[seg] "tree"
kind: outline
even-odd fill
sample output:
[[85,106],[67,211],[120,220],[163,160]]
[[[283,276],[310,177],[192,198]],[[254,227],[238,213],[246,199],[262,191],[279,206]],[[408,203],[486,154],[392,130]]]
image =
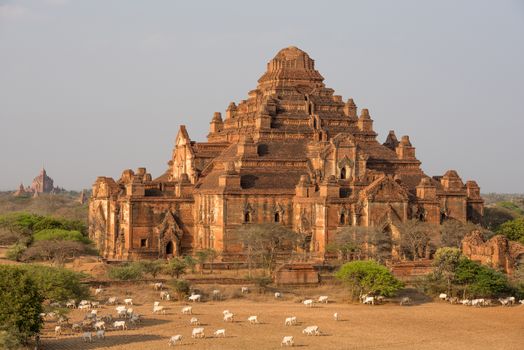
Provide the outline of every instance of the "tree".
[[384,266],[372,260],[366,260],[364,261],[355,261],[344,264],[335,274],[335,277],[344,283],[349,287],[351,298],[355,299],[364,293],[368,293],[377,294],[385,296],[390,296],[395,294],[403,286],[401,282],[395,278],[389,270]]
[[46,229],[36,232],[33,236],[34,242],[56,240],[61,241],[73,241],[82,243],[90,245],[91,241],[79,231],[73,230],[68,230],[57,228],[53,229]]
[[515,219],[516,217],[515,213],[505,208],[497,207],[484,207],[484,214],[482,218],[482,226],[490,230],[495,231],[505,222]]
[[465,298],[467,294],[479,297],[494,297],[510,290],[509,283],[505,275],[488,267],[484,266],[465,257],[462,257],[457,267],[455,274],[455,282],[462,287],[463,293],[463,298]]
[[204,250],[200,250],[196,252],[196,255],[198,263],[200,267],[200,271],[202,275],[204,272],[204,264],[208,261],[209,257],[209,251],[205,249]]
[[433,262],[435,276],[443,278],[446,282],[447,286],[447,291],[448,295],[452,295],[452,284],[455,277],[455,273],[460,262],[462,255],[458,248],[443,247],[445,248],[440,248],[436,251]]
[[434,227],[428,223],[415,220],[411,220],[404,223],[400,226],[400,247],[403,255],[413,260],[424,258],[429,258],[431,250],[435,246],[434,239],[436,227]]
[[520,243],[524,244],[524,218],[518,218],[501,224],[496,232],[499,234],[502,234],[511,240],[520,242]]
[[207,252],[208,258],[210,262],[210,273],[213,274],[213,265],[214,261],[219,255],[219,253],[215,250],[211,248],[207,248],[206,250]]
[[474,230],[479,229],[480,228],[470,222],[465,223],[458,220],[453,219],[449,219],[444,221],[440,227],[441,239],[441,246],[448,247],[454,247],[459,248],[461,247],[462,239],[468,234]]
[[173,288],[179,300],[184,300],[185,296],[189,294],[191,286],[189,282],[185,280],[175,279],[168,283],[173,287]]
[[62,266],[66,260],[75,258],[77,256],[89,252],[88,246],[80,242],[67,240],[63,241],[59,240],[43,240],[36,242],[24,251],[22,258],[23,261],[32,260],[44,260],[51,261],[58,266]]
[[44,299],[35,282],[27,272],[20,268],[6,265],[0,265],[0,324],[1,340],[6,348],[16,346],[17,341],[23,343],[27,343],[29,337],[39,332],[43,322],[40,316],[42,309],[42,303]]
[[183,259],[176,257],[169,260],[169,261],[165,267],[165,272],[171,276],[171,277],[175,277],[178,279],[180,275],[185,274],[185,273],[187,266],[184,261]]
[[195,267],[197,263],[197,262],[191,255],[187,255],[185,256],[184,257],[184,261],[187,267],[191,269],[191,273],[195,273]]
[[270,275],[274,269],[278,253],[285,251],[293,251],[299,243],[300,236],[295,232],[280,224],[272,223],[267,223],[263,224],[244,224],[237,229],[232,235],[232,240],[241,244],[246,252],[246,256],[248,261],[249,273],[251,277],[251,267],[253,257],[258,257],[263,265],[267,270]]
[[108,272],[108,276],[112,279],[121,280],[137,280],[142,278],[144,272],[143,265],[137,262],[133,262],[131,263],[127,263],[123,265],[119,266],[114,266],[110,268]]
[[160,273],[161,273],[164,268],[164,261],[162,260],[142,260],[144,261],[140,261],[144,273],[149,274],[154,278]]

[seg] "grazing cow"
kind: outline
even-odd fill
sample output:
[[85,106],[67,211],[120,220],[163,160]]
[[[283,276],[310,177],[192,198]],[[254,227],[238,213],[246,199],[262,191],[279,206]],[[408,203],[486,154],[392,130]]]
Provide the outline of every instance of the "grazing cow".
[[90,314],[96,317],[98,312],[98,310],[91,310]]
[[142,322],[141,321],[141,316],[138,314],[133,314],[131,317],[130,322],[134,324]]
[[169,346],[176,345],[177,342],[181,342],[182,338],[182,335],[175,335],[171,337],[168,343]]
[[188,297],[188,299],[193,302],[199,301],[198,302],[202,301],[201,300],[201,295],[199,294],[193,294]]
[[101,308],[100,302],[91,302],[91,307],[94,308]]
[[92,307],[91,306],[90,304],[82,304],[84,305],[79,305],[78,308],[80,310],[88,310]]
[[318,302],[321,303],[326,303],[327,305],[328,301],[328,296],[321,296],[318,298]]
[[103,291],[103,289],[99,287],[100,288],[95,289],[95,296],[101,294]]
[[117,297],[112,297],[108,298],[107,304],[109,305],[113,305],[116,304],[117,300]]
[[198,325],[200,324],[199,320],[195,317],[192,317],[190,320],[190,324],[193,325]]
[[314,302],[312,299],[306,299],[308,300],[304,300],[303,303],[306,307],[312,307]]
[[401,307],[403,305],[410,305],[412,302],[411,298],[407,297],[403,297],[400,302]]
[[215,300],[219,300],[220,298],[220,290],[216,289],[212,291],[214,301]]
[[126,318],[130,318],[132,317],[134,312],[133,308],[129,308],[128,310],[127,308],[126,314]]
[[127,325],[125,321],[115,321],[113,324],[113,328],[118,329],[118,328],[122,328],[122,330],[123,330],[127,329]]
[[160,304],[160,302],[159,301],[155,301],[153,305],[155,308],[155,306],[159,306]]
[[126,311],[127,310],[126,306],[120,305],[118,306],[114,309],[118,312],[122,311]]
[[483,306],[491,306],[492,304],[492,300],[490,299],[485,299],[483,303]]
[[502,306],[509,306],[514,304],[515,300],[515,298],[513,297],[508,297],[506,298],[500,298],[498,299]]
[[281,344],[281,348],[284,344],[286,346],[294,346],[294,337],[292,336],[284,336],[282,341]]
[[483,305],[485,301],[484,299],[474,299],[471,301],[471,305],[475,307],[479,307],[483,306]]
[[339,316],[338,312],[335,312],[333,315],[334,320],[337,321],[339,320]]
[[458,304],[460,301],[458,297],[451,297],[447,300],[452,304]]
[[514,305],[516,301],[516,298],[512,296],[507,298],[512,306],[513,305]]
[[153,311],[154,314],[159,313],[163,314],[164,316],[166,312],[166,311],[163,306],[159,305],[158,306],[154,306]]
[[72,309],[76,308],[76,301],[72,299],[72,300],[67,301],[66,306],[68,308],[74,308]]
[[281,298],[282,296],[283,295],[279,292],[275,292],[274,295],[275,299]]
[[366,296],[363,300],[362,304],[369,304],[374,305],[375,303],[375,297],[371,296]]
[[520,300],[519,301],[520,304],[524,304],[524,299]]
[[440,293],[439,295],[439,299],[443,301],[446,301],[448,298],[447,294],[443,293]]
[[309,326],[304,329],[302,333],[308,335],[320,335],[319,327],[315,325],[313,326]]
[[221,336],[224,337],[226,336],[225,331],[225,329],[219,329],[214,332],[214,336],[217,337]]
[[97,338],[100,339],[105,339],[105,330],[103,329],[99,330],[96,333]]
[[224,310],[223,313],[224,315],[230,313],[232,313],[228,310]]
[[127,318],[127,310],[119,310],[117,316],[119,318]]
[[249,293],[249,288],[245,286],[241,287],[241,292],[242,294],[247,293]]
[[233,319],[234,315],[235,314],[227,312],[229,313],[224,314],[224,318],[223,318],[225,322],[229,322],[227,321],[233,322]]
[[187,306],[183,308],[182,309],[182,314],[186,314],[191,315],[192,313],[192,308],[191,306]]
[[99,321],[94,324],[94,329],[97,330],[105,329],[105,322],[103,321]]
[[205,338],[204,328],[200,327],[198,328],[194,328],[192,331],[192,338]]
[[126,298],[128,299],[124,299],[125,306],[126,305],[133,305],[133,301],[132,298]]
[[249,323],[252,324],[257,324],[259,323],[258,318],[257,316],[249,316],[248,319]]
[[285,321],[284,325],[287,326],[295,325],[297,321],[297,320],[296,316],[291,316],[293,317],[287,317],[285,320]]
[[83,341],[85,342],[90,341],[88,342],[92,342],[92,336],[91,332],[84,332],[82,336]]
[[162,290],[163,288],[163,283],[161,282],[156,283],[154,285],[154,289],[157,290]]
[[61,335],[62,328],[60,327],[62,326],[55,326],[54,332],[55,330],[55,335],[59,336],[60,335]]

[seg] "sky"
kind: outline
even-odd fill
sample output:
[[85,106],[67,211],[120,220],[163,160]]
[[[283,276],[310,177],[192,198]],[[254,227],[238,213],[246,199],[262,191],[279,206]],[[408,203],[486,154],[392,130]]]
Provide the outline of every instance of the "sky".
[[180,1],[96,0],[0,0],[0,190],[13,190],[22,182],[27,186],[44,165],[56,185],[72,190],[89,189],[99,175],[118,178],[124,169],[145,166],[155,178],[166,170],[179,126],[185,124],[192,140],[205,141],[213,111],[224,112],[230,102],[245,99],[249,90],[254,89],[268,62],[280,49],[293,45],[309,53],[328,86],[345,99],[352,97],[359,108],[369,108],[380,143],[384,141],[389,130],[394,129],[398,137],[408,134],[424,171],[430,176],[443,174],[447,169],[456,169],[464,181],[474,178],[484,192],[524,193],[524,1],[305,1]]

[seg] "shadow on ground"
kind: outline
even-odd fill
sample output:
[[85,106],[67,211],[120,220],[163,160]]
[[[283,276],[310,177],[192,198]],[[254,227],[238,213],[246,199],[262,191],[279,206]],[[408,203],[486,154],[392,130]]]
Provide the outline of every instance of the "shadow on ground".
[[[98,339],[94,336],[92,342],[85,342],[81,339],[81,333],[79,336],[46,340],[42,342],[42,348],[47,350],[60,349],[99,349],[119,345],[123,345],[132,343],[152,341],[162,339],[162,337],[155,335],[132,335],[128,334],[110,335],[106,335],[105,339]],[[168,339],[166,339],[167,344]]]

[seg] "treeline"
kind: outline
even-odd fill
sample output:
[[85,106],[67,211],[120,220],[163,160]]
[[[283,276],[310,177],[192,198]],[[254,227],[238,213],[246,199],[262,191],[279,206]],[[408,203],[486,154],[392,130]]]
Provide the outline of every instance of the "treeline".
[[41,260],[50,261],[59,265],[63,264],[65,261],[81,254],[96,254],[96,251],[87,237],[87,227],[84,222],[77,220],[70,220],[66,219],[27,213],[11,213],[0,216],[0,244],[11,244],[6,256],[6,258],[18,261],[24,261]]

